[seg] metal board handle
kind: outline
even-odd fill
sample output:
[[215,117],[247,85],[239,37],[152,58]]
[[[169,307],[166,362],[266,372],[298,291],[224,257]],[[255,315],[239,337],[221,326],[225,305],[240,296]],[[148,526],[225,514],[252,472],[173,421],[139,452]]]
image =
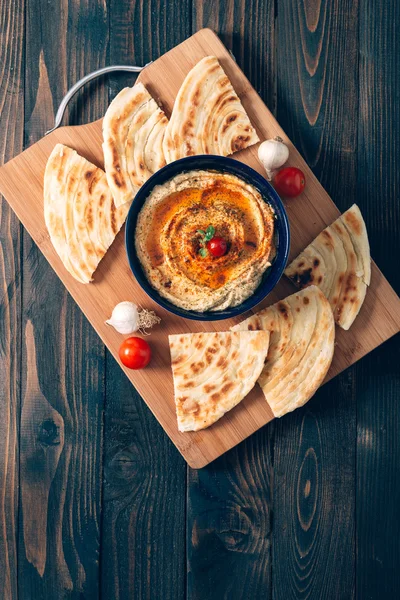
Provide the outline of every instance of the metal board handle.
[[60,126],[67,106],[72,97],[76,94],[78,90],[90,81],[102,75],[116,71],[122,71],[138,73],[142,71],[146,67],[151,64],[152,61],[143,66],[115,65],[101,68],[88,74],[82,78],[71,87],[63,98],[59,106],[56,114],[54,127],[45,132],[46,136]]

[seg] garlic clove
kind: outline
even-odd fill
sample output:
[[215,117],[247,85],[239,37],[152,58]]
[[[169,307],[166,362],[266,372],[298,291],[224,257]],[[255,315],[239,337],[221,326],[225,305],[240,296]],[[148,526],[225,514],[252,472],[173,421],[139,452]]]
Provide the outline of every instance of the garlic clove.
[[277,137],[276,138],[263,141],[258,148],[258,156],[266,171],[268,181],[272,180],[273,177],[278,169],[283,166],[288,159],[289,155],[289,150],[288,148],[281,138]]
[[139,309],[134,303],[127,301],[123,301],[115,306],[112,312],[111,318],[105,321],[105,323],[115,328],[120,334],[130,334],[139,331],[144,334],[147,334],[146,329],[150,329],[162,320],[152,311],[141,308]]
[[105,321],[105,323],[113,327],[121,334],[128,334],[133,333],[139,329],[139,312],[137,306],[133,303],[128,301],[124,301],[115,306],[112,312],[111,318]]

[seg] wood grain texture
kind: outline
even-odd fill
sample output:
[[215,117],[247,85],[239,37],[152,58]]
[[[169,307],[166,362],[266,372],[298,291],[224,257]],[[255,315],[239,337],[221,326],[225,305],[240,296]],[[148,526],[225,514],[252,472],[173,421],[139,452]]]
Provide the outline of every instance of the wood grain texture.
[[306,407],[275,423],[274,468],[274,490],[273,494],[274,522],[272,544],[273,598],[286,600],[290,598],[331,599],[351,600],[354,596],[355,562],[355,542],[354,538],[355,518],[355,483],[354,479],[355,463],[355,407],[353,387],[350,377],[347,373],[340,376],[319,391]]
[[272,425],[268,425],[225,455],[203,469],[196,471],[190,470],[188,496],[187,539],[188,573],[188,598],[195,600],[232,599],[260,599],[268,598],[272,589],[271,554],[272,486],[273,482],[272,467],[273,446]]
[[[331,598],[349,600],[354,597],[355,589],[355,450],[356,414],[353,367],[322,388],[308,404],[285,419],[277,420],[275,426],[274,466],[273,599],[305,598],[312,599]],[[329,3],[322,0],[296,3],[284,0],[278,3],[277,36],[278,118],[325,187],[343,211],[356,200],[364,214],[363,198],[356,195],[357,135],[358,105],[357,101],[358,3],[351,1]],[[344,348],[336,347],[335,352],[343,352]]]
[[[188,581],[187,590],[188,598],[195,600],[227,598],[231,600],[249,598],[255,600],[268,598],[272,589],[272,561],[271,557],[272,517],[272,469],[274,426],[273,421],[223,457],[199,471],[189,470],[188,485],[187,541]],[[194,5],[193,16],[193,30],[208,26],[218,31],[223,41],[233,53],[239,64],[271,110],[274,108],[274,19],[274,2],[237,1],[205,3],[197,1]],[[248,15],[257,15],[249,20]]]
[[[97,597],[99,592],[99,563],[102,444],[103,372],[104,350],[102,344],[38,250],[33,241],[25,233],[23,259],[25,337],[21,426],[21,497],[19,551],[19,598],[28,598]],[[104,64],[108,29],[104,3],[83,2],[76,3],[62,2],[49,8],[48,3],[27,0],[26,58],[26,86],[29,90],[25,107],[25,138],[28,145],[36,141],[52,124],[57,103],[70,85],[85,73]],[[94,98],[88,89],[78,122],[90,120],[102,114],[107,103],[106,94],[100,85]],[[77,118],[73,108],[69,119]]]
[[178,600],[185,598],[185,522],[186,500],[186,467],[185,463],[131,384],[119,371],[114,359],[108,355],[107,364],[107,398],[105,427],[104,494],[103,504],[101,581],[102,597],[123,600],[127,598]]
[[[177,433],[167,334],[172,333],[218,329],[223,330],[239,320],[209,323],[186,321],[170,314],[151,302],[132,277],[127,263],[122,231],[118,236],[97,270],[94,283],[84,286],[72,278],[65,270],[49,239],[42,212],[42,179],[46,161],[56,141],[70,145],[94,162],[101,164],[101,123],[97,122],[83,127],[58,129],[0,169],[0,187],[70,292],[114,356],[118,356],[121,336],[103,322],[116,303],[131,295],[142,305],[156,310],[162,319],[162,326],[154,329],[152,334],[153,360],[146,370],[134,371],[123,369],[191,466],[198,468],[206,464],[247,437],[272,419],[272,413],[259,388],[255,388],[247,399],[211,428],[200,432],[188,433]],[[280,135],[290,146],[292,163],[301,167],[307,174],[307,188],[295,203],[286,203],[292,231],[291,251],[294,255],[325,226],[338,216],[338,210],[215,34],[210,30],[204,29],[161,57],[140,74],[140,79],[156,97],[162,97],[168,113],[171,109],[173,100],[186,73],[199,59],[208,54],[215,54],[220,60],[262,138]],[[372,282],[362,309],[350,331],[336,330],[336,351],[328,379],[353,363],[399,330],[400,322],[400,300],[373,262],[372,267]],[[295,288],[283,279],[260,307],[290,293]],[[262,168],[257,158],[257,148],[250,148],[235,155],[237,159],[243,160],[262,173]],[[27,190],[21,178],[22,171],[30,180],[29,203],[26,202]],[[166,400],[160,403],[158,390],[153,385],[158,380]]]
[[[17,598],[18,492],[19,481],[18,470],[19,451],[18,446],[20,404],[21,314],[21,268],[20,259],[21,227],[6,201],[0,197],[0,599],[13,600]],[[24,0],[17,0],[9,6],[5,3],[0,3],[0,116],[0,163],[2,164],[23,149],[23,114],[24,108],[23,59]]]
[[[400,371],[399,366],[400,340],[398,335],[379,351],[372,354],[358,366],[356,383],[357,403],[357,532],[356,587],[358,600],[400,597],[400,553],[398,541],[400,526],[399,522],[400,488],[399,480],[400,450],[399,432],[400,428]],[[367,210],[367,224],[371,232],[371,248],[396,290],[400,291],[400,275],[398,264],[400,253],[400,174],[398,167],[398,150],[400,145],[399,112],[400,85],[399,80],[400,48],[399,26],[400,22],[400,4],[390,1],[381,6],[367,0],[360,0],[360,89],[359,93],[360,107],[358,126],[358,173],[357,184]]]
[[[104,431],[105,448],[104,461],[104,498],[103,502],[101,584],[102,597],[118,600],[130,598],[177,600],[185,598],[185,551],[186,464],[112,356],[107,353],[106,368],[106,397]],[[189,25],[185,14],[189,9],[189,2],[165,1],[137,2],[114,0],[110,3],[110,64],[146,64],[190,35]],[[125,85],[132,85],[135,78],[121,75],[111,78],[110,101]],[[125,299],[137,301],[134,293],[121,289]],[[159,390],[159,401],[164,402],[163,391]]]

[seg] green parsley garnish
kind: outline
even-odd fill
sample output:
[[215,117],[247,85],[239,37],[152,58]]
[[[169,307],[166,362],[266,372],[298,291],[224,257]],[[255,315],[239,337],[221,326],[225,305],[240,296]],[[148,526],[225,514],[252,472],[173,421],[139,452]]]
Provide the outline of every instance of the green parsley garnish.
[[206,230],[207,231],[201,230],[197,230],[197,234],[198,232],[202,237],[200,241],[200,245],[199,254],[201,257],[205,258],[208,256],[208,252],[206,247],[206,243],[211,240],[214,236],[215,232],[215,228],[211,225],[209,225]]

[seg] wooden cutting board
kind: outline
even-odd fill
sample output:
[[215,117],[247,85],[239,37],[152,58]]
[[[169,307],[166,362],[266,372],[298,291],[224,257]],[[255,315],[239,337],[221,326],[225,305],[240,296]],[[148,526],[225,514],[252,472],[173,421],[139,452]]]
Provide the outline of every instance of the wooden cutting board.
[[[185,320],[163,310],[150,300],[136,282],[129,268],[124,247],[124,231],[120,232],[95,274],[94,283],[87,285],[80,284],[65,270],[50,241],[43,217],[43,176],[47,158],[57,142],[69,145],[95,164],[103,167],[101,120],[84,126],[60,128],[38,142],[0,169],[0,190],[47,259],[111,352],[117,360],[119,347],[123,337],[104,323],[117,303],[123,300],[132,300],[145,307],[156,311],[162,319],[161,325],[153,330],[150,338],[153,354],[151,365],[142,371],[123,369],[190,466],[197,468],[204,466],[240,442],[274,418],[271,410],[257,385],[243,402],[209,429],[194,433],[181,433],[177,431],[168,341],[168,334],[202,331],[225,330],[246,316],[233,320],[210,323]],[[217,36],[210,29],[203,29],[147,67],[139,77],[169,116],[179,88],[187,72],[205,55],[216,55],[230,79],[261,139],[268,139],[279,134],[290,147],[289,163],[302,169],[306,173],[307,187],[298,199],[286,203],[292,234],[291,257],[295,256],[326,226],[337,218],[339,211],[287,137]],[[326,380],[338,374],[400,330],[400,299],[373,262],[371,285],[360,313],[349,333],[337,328],[335,356]],[[284,278],[261,306],[266,306],[296,291],[291,283]],[[238,153],[234,156],[264,174],[257,157],[257,146]],[[354,202],[355,198],[348,198],[348,207]]]

